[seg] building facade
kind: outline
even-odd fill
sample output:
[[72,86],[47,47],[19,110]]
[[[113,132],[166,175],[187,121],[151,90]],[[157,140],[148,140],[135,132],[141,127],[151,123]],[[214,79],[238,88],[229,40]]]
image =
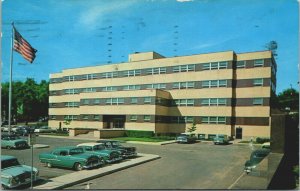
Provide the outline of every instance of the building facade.
[[[117,129],[151,131],[157,134],[184,133],[195,122],[197,128],[195,132],[198,136],[208,138],[217,134],[226,134],[233,137],[246,139],[250,137],[270,137],[271,125],[271,103],[272,97],[275,93],[276,83],[276,64],[271,51],[264,51],[244,53],[236,53],[232,51],[220,52],[167,58],[155,52],[135,53],[129,55],[129,62],[123,63],[111,64],[63,70],[61,73],[50,74],[49,99],[49,126],[57,129],[60,125],[64,128],[93,129]],[[71,121],[68,125],[63,121]]]

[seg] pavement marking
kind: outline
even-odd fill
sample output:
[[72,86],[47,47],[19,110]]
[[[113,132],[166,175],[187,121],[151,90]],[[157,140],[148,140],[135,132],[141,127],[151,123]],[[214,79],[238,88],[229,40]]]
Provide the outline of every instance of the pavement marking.
[[228,189],[232,189],[233,186],[242,178],[245,173],[246,172],[243,172],[236,181],[227,188]]

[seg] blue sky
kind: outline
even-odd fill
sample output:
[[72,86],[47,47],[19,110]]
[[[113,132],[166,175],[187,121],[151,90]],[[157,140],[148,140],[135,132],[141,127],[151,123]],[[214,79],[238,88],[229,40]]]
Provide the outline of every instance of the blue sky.
[[3,70],[2,81],[8,81],[9,77],[10,43],[11,29],[10,22],[15,21],[15,25],[24,38],[28,40],[34,48],[38,50],[36,59],[32,65],[27,62],[18,54],[14,52],[14,63],[13,80],[24,80],[28,77],[33,78],[38,82],[43,79],[49,80],[49,74],[61,71],[66,68],[71,68],[121,62],[126,62],[130,53],[148,51],[155,51],[167,57],[232,50],[238,53],[265,50],[265,44],[273,40],[278,43],[277,58],[278,71],[277,76],[277,93],[291,86],[297,89],[299,53],[298,45],[299,41],[298,1],[293,0],[188,0],[69,0],[2,0],[2,54]]

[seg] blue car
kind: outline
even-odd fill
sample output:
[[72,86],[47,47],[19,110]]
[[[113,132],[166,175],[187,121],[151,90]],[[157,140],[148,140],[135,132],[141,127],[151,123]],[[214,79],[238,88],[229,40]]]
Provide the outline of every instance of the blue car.
[[33,177],[33,181],[36,181],[38,178],[38,173],[39,173],[38,169],[30,166],[22,165],[18,162],[17,158],[13,156],[3,155],[1,155],[1,185],[3,189],[14,189],[22,185],[26,185],[31,183],[31,174],[33,174],[32,179]]

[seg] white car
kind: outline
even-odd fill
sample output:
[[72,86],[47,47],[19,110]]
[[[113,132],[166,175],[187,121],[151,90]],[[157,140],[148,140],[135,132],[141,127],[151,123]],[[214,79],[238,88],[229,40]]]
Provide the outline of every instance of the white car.
[[49,133],[57,131],[53,129],[52,129],[47,126],[41,126],[43,127],[36,128],[34,131],[34,133]]

